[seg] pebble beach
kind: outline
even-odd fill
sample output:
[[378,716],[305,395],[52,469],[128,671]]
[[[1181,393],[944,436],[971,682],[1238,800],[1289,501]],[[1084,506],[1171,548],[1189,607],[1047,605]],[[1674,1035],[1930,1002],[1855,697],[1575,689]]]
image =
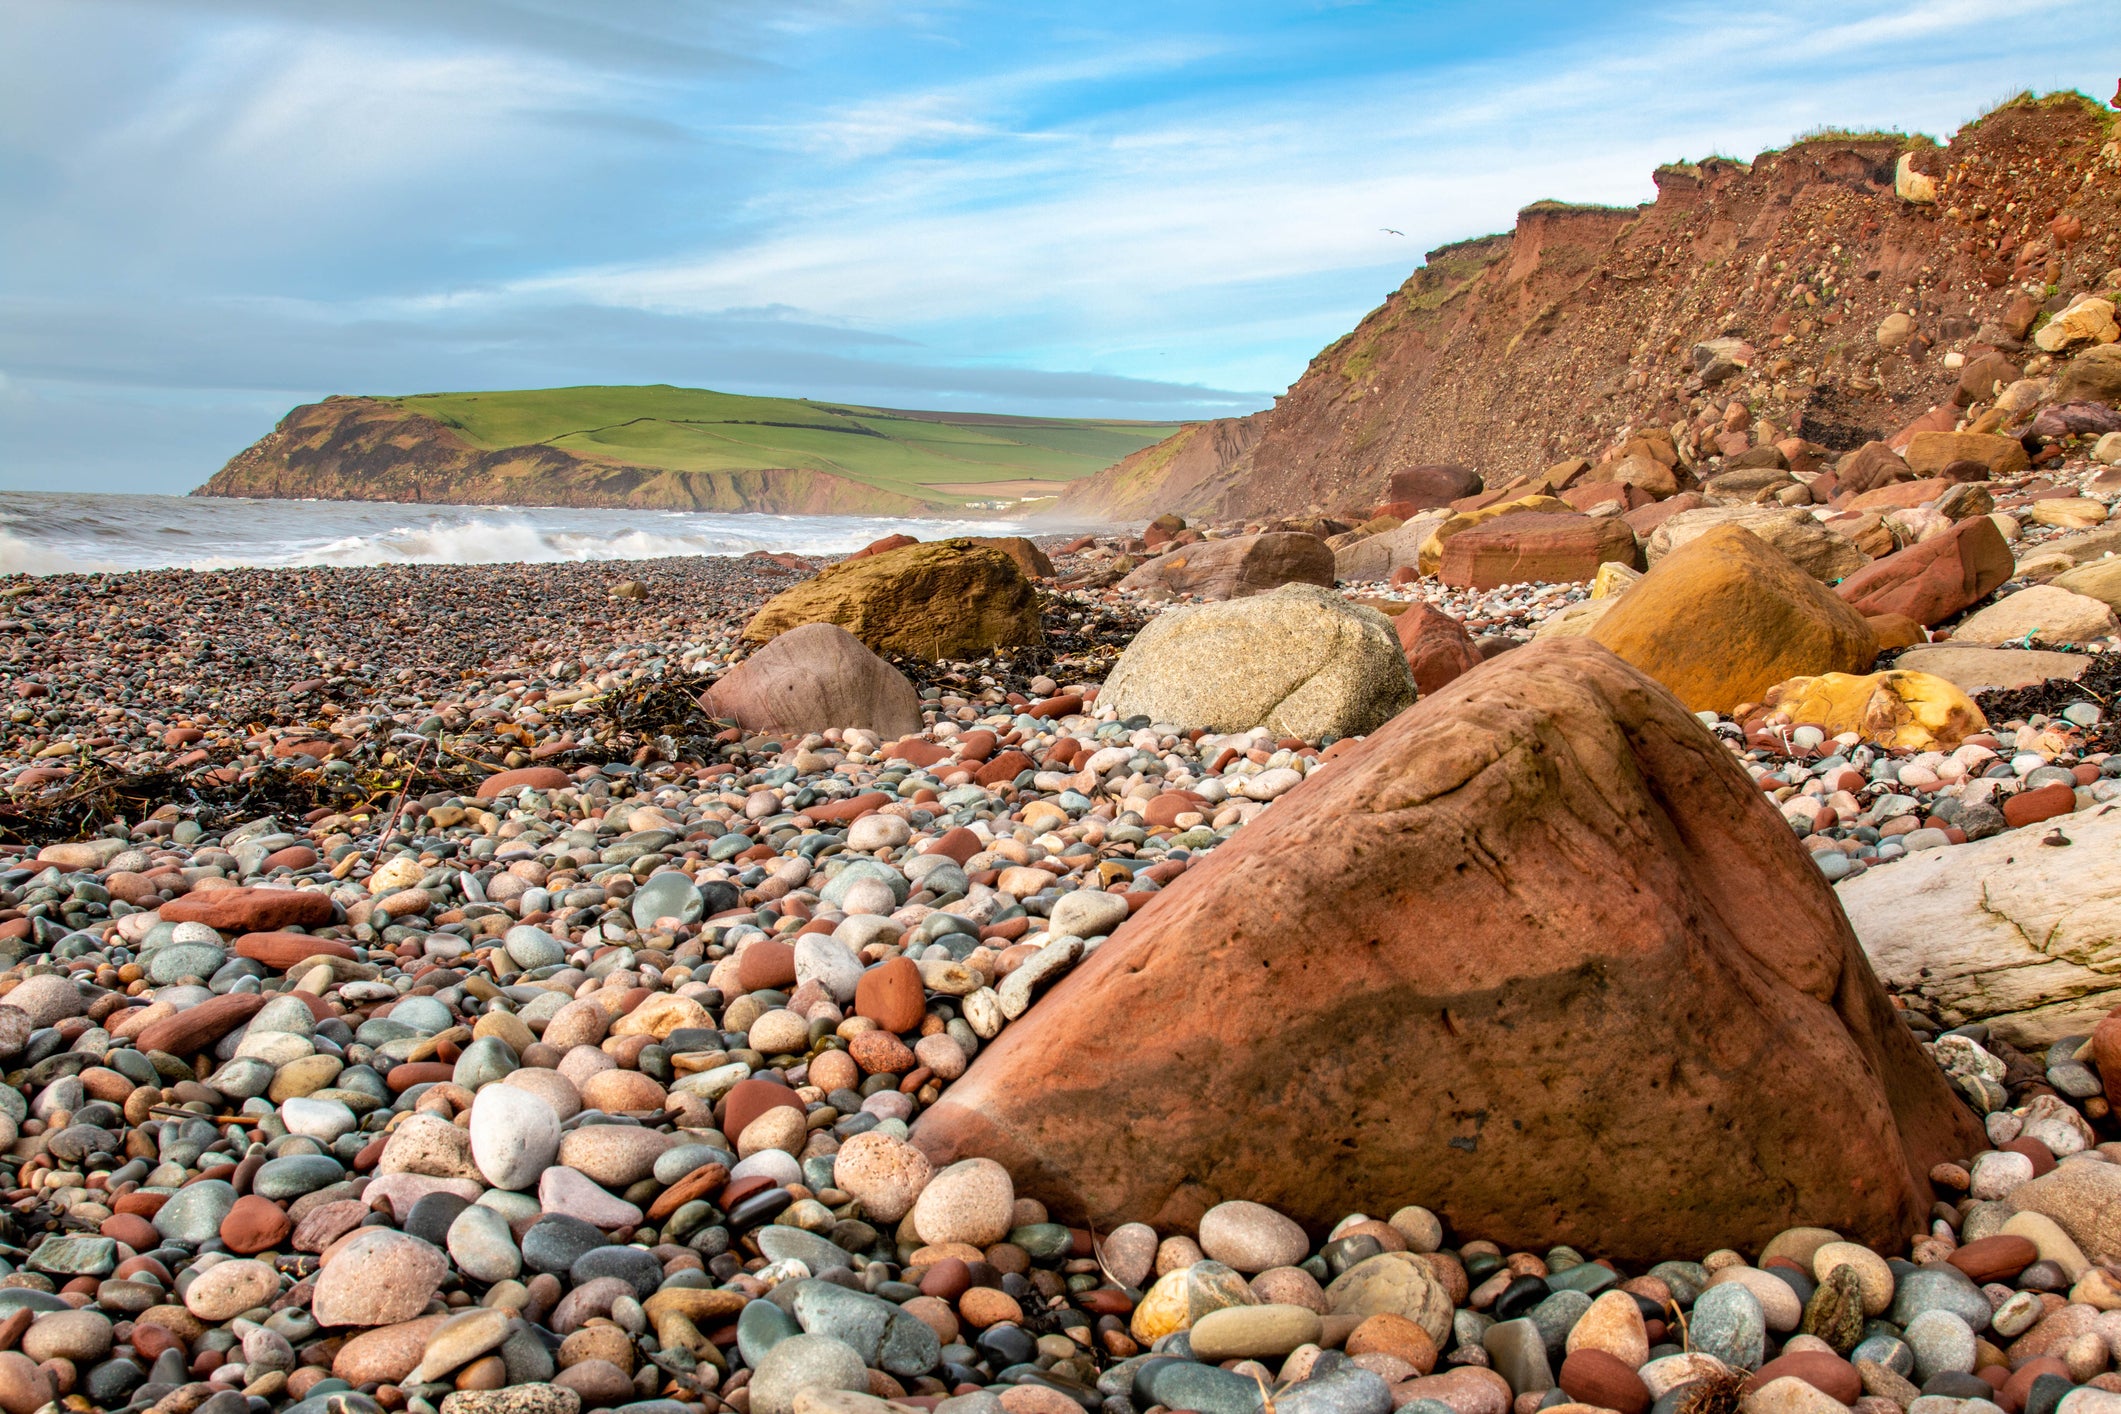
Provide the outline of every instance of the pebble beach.
[[[2089,984],[2008,1008],[1897,970],[1850,894],[1931,862],[1974,878],[1979,850],[2087,843],[2121,784],[2108,721],[2113,631],[2006,650],[2075,659],[2076,678],[1964,691],[1981,715],[1879,731],[1761,702],[1693,712],[1614,656],[1550,630],[1590,604],[1655,594],[1666,569],[1479,587],[1424,574],[1289,576],[1268,594],[1153,591],[1132,576],[1239,545],[1255,565],[1349,530],[1177,524],[1092,538],[877,546],[844,563],[774,553],[634,562],[160,571],[0,582],[6,718],[0,754],[0,1142],[0,1409],[230,1414],[892,1414],[1256,1414],[1589,1414],[2113,1414],[2121,1409],[2121,1027]],[[1844,1183],[1846,1229],[1790,1219],[1813,1179],[1763,1177],[1757,1212],[1648,1191],[1566,1243],[1458,1222],[1419,1182],[1362,1209],[1253,1199],[1303,1188],[1297,1176],[1232,1169],[1113,1203],[1140,1215],[1106,1225],[1055,1167],[1016,1161],[1037,1124],[1005,1115],[1079,1006],[1156,929],[1209,956],[1203,898],[1229,899],[1232,936],[1262,869],[1301,875],[1321,848],[1304,823],[1399,750],[1415,770],[1505,719],[1542,672],[1595,686],[1612,720],[1556,705],[1527,732],[1573,746],[1512,781],[1539,831],[1612,830],[1569,770],[1679,822],[1649,852],[1728,846],[1717,867],[1775,877],[1787,918],[1731,907],[1724,932],[1794,930],[1815,950],[1758,993],[1884,1076],[1893,1107],[1820,1117],[1883,1116],[1888,1160]],[[899,565],[924,575],[924,643],[959,628],[944,574],[978,574],[1022,597],[1016,643],[936,659],[834,629],[778,656],[746,633],[764,607]],[[1978,517],[2008,519],[2018,566],[2086,527],[2102,468],[2073,443],[2068,459],[1990,479]],[[1204,977],[1201,1006],[1121,1033],[1146,1050],[1226,1000],[1243,1026],[1192,1055],[1204,1076],[1254,1041],[1310,1074],[1335,1062],[1326,1029],[1277,1036]],[[1319,661],[1299,691],[1264,661],[1187,658],[1180,631],[1221,614]],[[785,684],[872,725],[758,726]],[[1448,1133],[1447,1096],[1415,1093],[1378,1151]],[[1675,1164],[1778,1172],[1778,1161],[1692,1132]],[[1725,1021],[1675,1012],[1665,1043],[1714,1051]],[[1952,529],[1943,513],[1885,533],[1879,559]],[[1452,1152],[1510,1163],[1483,1112]],[[1753,1108],[1775,1108],[1736,1053],[1718,1062]],[[1501,876],[1522,865],[1500,833],[1475,852]],[[1622,773],[1584,764],[1615,722]],[[1488,1024],[1462,996],[1438,1036]],[[1729,833],[1681,847],[1701,808]],[[2023,575],[1982,597],[1993,607],[2043,582]],[[1954,616],[1918,646],[1950,648]]]

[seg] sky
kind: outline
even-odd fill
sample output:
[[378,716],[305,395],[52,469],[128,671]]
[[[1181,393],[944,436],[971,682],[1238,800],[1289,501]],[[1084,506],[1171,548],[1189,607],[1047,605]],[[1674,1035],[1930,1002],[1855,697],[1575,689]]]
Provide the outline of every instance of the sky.
[[2116,0],[1762,0],[1756,4],[1532,1],[1064,4],[855,0],[0,0],[0,488],[183,493],[298,405],[327,395],[654,382],[902,407],[1167,420],[1232,415],[1264,407],[1440,243],[1509,228],[1517,209],[1542,198],[1622,204],[1651,200],[1656,164],[1720,153],[1746,157],[1822,125],[1948,133],[2016,91],[2079,88],[2104,100],[2121,76]]

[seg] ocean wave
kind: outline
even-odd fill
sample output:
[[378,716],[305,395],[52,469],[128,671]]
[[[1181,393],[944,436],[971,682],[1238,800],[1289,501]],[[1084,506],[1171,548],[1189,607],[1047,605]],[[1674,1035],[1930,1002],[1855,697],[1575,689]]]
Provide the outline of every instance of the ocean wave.
[[904,532],[922,539],[1020,533],[1012,522],[871,517],[526,508],[416,508],[385,503],[316,503],[28,493],[10,493],[0,500],[0,574],[94,573],[163,568],[206,571],[251,568],[626,561],[686,556],[737,556],[758,551],[842,555],[891,533]]

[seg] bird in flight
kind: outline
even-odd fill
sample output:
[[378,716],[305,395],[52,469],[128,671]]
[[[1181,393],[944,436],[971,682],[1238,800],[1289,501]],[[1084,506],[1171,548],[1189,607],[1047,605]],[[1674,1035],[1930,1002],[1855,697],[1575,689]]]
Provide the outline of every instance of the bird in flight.
[[1381,232],[1403,237],[1405,232],[1392,228],[1379,228]]

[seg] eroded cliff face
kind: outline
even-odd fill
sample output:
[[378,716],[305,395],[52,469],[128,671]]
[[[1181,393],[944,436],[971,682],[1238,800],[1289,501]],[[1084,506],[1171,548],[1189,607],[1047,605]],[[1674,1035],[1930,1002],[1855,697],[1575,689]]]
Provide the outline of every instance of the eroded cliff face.
[[[1444,461],[1473,466],[1493,485],[1654,425],[1706,452],[1706,417],[1738,399],[1763,423],[1839,451],[1891,433],[1946,398],[1956,379],[1943,354],[1976,342],[2018,353],[2027,322],[2078,293],[2105,289],[2121,257],[2121,155],[2109,111],[2074,95],[2011,103],[1963,130],[1946,149],[1893,135],[1818,138],[1746,163],[1723,159],[1659,170],[1655,202],[1627,210],[1540,203],[1524,209],[1513,232],[1441,248],[1355,330],[1319,354],[1275,408],[1242,421],[1191,428],[1069,489],[1062,510],[1125,519],[1171,510],[1241,517],[1360,510],[1379,501],[1394,470]],[[1695,346],[1721,337],[1744,343],[1743,363],[1697,368]],[[1895,310],[1912,316],[1916,336],[1896,350],[1880,346],[1878,327]]]
[[919,514],[926,508],[918,500],[823,472],[806,469],[675,471],[583,456],[543,444],[488,450],[474,447],[447,425],[384,400],[336,397],[294,409],[271,433],[238,455],[194,494],[244,497],[762,512],[785,514]]

